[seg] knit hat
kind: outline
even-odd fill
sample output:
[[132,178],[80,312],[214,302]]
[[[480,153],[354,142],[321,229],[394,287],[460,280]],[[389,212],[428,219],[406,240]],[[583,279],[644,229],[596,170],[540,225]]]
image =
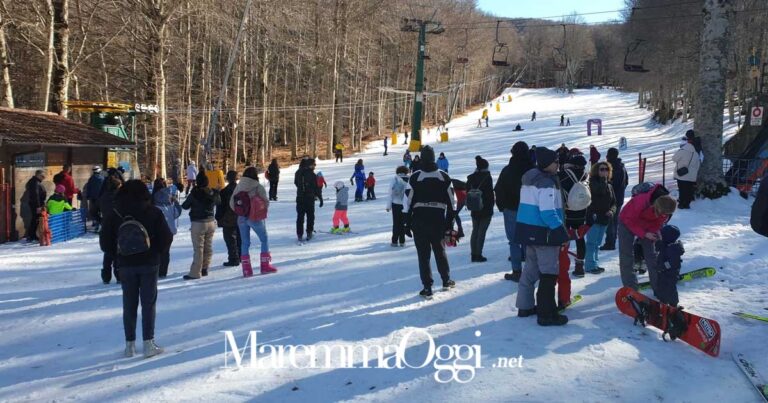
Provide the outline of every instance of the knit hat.
[[618,149],[611,147],[613,148],[609,148],[607,152],[607,160],[614,160],[618,158],[619,154],[619,153]]
[[476,164],[476,168],[479,170],[486,170],[489,168],[489,164],[487,160],[484,159],[479,155],[475,157]]
[[208,187],[209,185],[209,181],[207,176],[202,172],[196,176],[196,186],[201,188]]
[[536,163],[538,168],[543,170],[549,166],[553,163],[557,161],[557,153],[545,147],[537,147],[535,151]]
[[664,225],[661,229],[661,238],[663,243],[668,244],[675,242],[679,239],[680,235],[680,231],[678,227],[673,225]]
[[573,156],[578,155],[582,155],[583,153],[577,148],[573,148],[569,150],[569,154]]
[[517,141],[513,146],[511,150],[511,154],[516,157],[522,157],[527,156],[529,152],[529,148],[526,142],[522,141]]
[[231,170],[227,172],[226,176],[226,180],[229,182],[236,182],[237,180],[238,173],[236,171],[232,170]]
[[426,164],[430,164],[435,163],[435,154],[433,148],[430,146],[424,146],[421,150],[421,160]]
[[316,174],[317,176],[322,177],[323,175],[322,171],[318,171]]
[[63,185],[59,184],[60,185],[56,185],[55,189],[55,193],[64,193],[66,189],[65,188]]
[[695,138],[695,133],[693,129],[689,129],[685,134],[686,139],[691,139],[691,140]]
[[336,181],[334,184],[334,188],[338,190],[344,187],[345,185],[343,181]]
[[585,167],[587,164],[587,162],[583,155],[573,155],[568,159],[567,164],[573,165],[581,167]]

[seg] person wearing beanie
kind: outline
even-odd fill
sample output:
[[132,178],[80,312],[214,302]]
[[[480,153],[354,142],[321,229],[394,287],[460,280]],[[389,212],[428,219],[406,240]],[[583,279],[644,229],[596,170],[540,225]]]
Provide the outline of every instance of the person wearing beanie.
[[323,207],[324,203],[317,185],[317,178],[314,171],[315,167],[315,159],[307,159],[301,163],[295,175],[294,183],[297,188],[296,207],[297,214],[296,227],[298,242],[304,242],[304,222],[306,216],[306,241],[310,241],[314,234],[315,208],[315,199],[319,199],[319,207]]
[[100,227],[101,219],[97,205],[101,192],[105,177],[102,174],[102,170],[101,166],[97,165],[92,168],[92,174],[85,186],[84,191],[87,204],[88,212],[93,224],[94,232],[98,232]]
[[396,247],[396,246],[405,247],[405,216],[403,212],[405,200],[405,192],[408,182],[408,167],[401,166],[396,169],[394,178],[390,186],[390,190],[386,210],[388,212],[392,211],[392,220],[393,224],[392,229],[391,246]]
[[520,193],[522,185],[522,178],[525,173],[535,167],[534,163],[530,157],[530,151],[526,142],[520,141],[513,146],[511,151],[512,155],[507,166],[502,170],[495,186],[495,199],[497,208],[504,215],[504,225],[510,251],[510,261],[512,273],[506,273],[504,278],[518,283],[522,272],[522,266],[525,250],[521,244],[515,241],[515,230],[520,202]]
[[420,276],[423,288],[419,295],[426,299],[431,299],[433,282],[430,264],[431,255],[434,254],[438,271],[441,277],[444,291],[455,287],[455,283],[450,277],[449,263],[445,251],[444,239],[447,233],[452,232],[455,207],[454,195],[449,175],[436,167],[434,150],[429,146],[424,146],[421,151],[422,166],[420,170],[413,173],[409,179],[406,195],[405,209],[407,213],[405,223],[405,235],[412,234],[417,251]]
[[209,183],[205,172],[200,172],[196,177],[194,187],[182,205],[183,210],[190,210],[189,215],[191,223],[191,236],[194,256],[189,273],[182,278],[186,280],[195,280],[208,275],[208,269],[210,265],[213,253],[212,243],[216,228],[214,209],[221,201],[219,192],[208,187]]
[[[333,234],[348,233],[350,230],[349,221],[347,213],[348,209],[349,188],[345,186],[343,181],[337,181],[334,185],[336,192],[336,198],[335,209],[332,221],[333,226],[330,232]],[[342,229],[339,225],[343,223],[344,227]]]
[[556,150],[558,158],[559,165],[560,167],[564,166],[570,157],[570,151],[563,142],[560,147]]
[[618,221],[618,216],[624,204],[624,198],[626,189],[629,183],[629,179],[627,171],[619,155],[619,150],[615,148],[609,148],[606,157],[606,161],[611,165],[612,171],[611,183],[616,197],[616,212],[611,219],[606,231],[605,244],[598,249],[602,250],[616,250],[616,245]]
[[444,153],[442,152],[441,152],[436,162],[439,169],[447,173],[449,172],[449,162]]
[[[561,189],[566,196],[569,193],[577,181],[584,182],[586,178],[586,170],[587,161],[577,148],[571,149],[571,156],[558,174]],[[575,210],[571,210],[567,205],[567,199],[566,197],[565,216],[567,229],[576,231],[579,233],[586,233],[587,229],[585,228],[586,222],[587,209]],[[586,254],[586,240],[582,237],[578,237],[575,242],[577,251],[574,268],[573,275],[577,277],[584,277],[584,261]]]
[[660,239],[659,233],[662,227],[676,210],[677,203],[669,194],[668,190],[660,184],[656,184],[647,191],[638,193],[629,200],[619,214],[618,234],[619,258],[620,273],[623,286],[638,290],[638,284],[637,275],[634,269],[634,245],[637,238],[642,249],[652,288],[657,290],[657,256],[658,252],[655,247],[655,242]]
[[[493,189],[493,181],[489,169],[489,162],[478,155],[475,157],[476,169],[474,173],[470,174],[467,178],[468,198],[466,207],[471,208],[471,215],[473,226],[470,238],[471,262],[484,262],[488,260],[482,254],[487,231],[492,219],[495,200]],[[470,195],[480,190],[480,197],[481,205],[477,206],[472,204]]]
[[365,175],[365,168],[362,159],[359,159],[355,165],[353,174],[350,178],[351,185],[356,186],[355,191],[355,202],[363,202],[363,191],[365,187],[366,176]]
[[227,185],[221,190],[219,203],[217,204],[215,217],[218,227],[222,228],[222,232],[227,250],[228,259],[222,266],[229,267],[239,266],[241,262],[240,256],[241,242],[238,226],[238,218],[231,207],[230,203],[236,187],[238,183],[238,173],[232,170],[227,172],[226,177]]
[[376,180],[374,176],[374,172],[369,172],[369,175],[365,182],[366,194],[366,200],[376,200],[375,189]]
[[46,207],[49,214],[52,216],[60,214],[66,211],[70,211],[73,209],[71,205],[67,200],[65,196],[66,189],[64,185],[60,184],[55,186],[54,194],[48,199]]
[[[170,244],[173,242],[173,238],[177,233],[177,220],[181,213],[175,193],[172,193],[172,189],[167,186],[165,179],[161,178],[157,178],[153,183],[152,190],[152,205],[161,211],[170,231]],[[160,264],[158,274],[159,279],[167,277],[170,261],[170,245],[168,249],[161,251]]]
[[589,160],[591,165],[594,165],[600,160],[601,154],[594,145],[590,145],[589,150],[590,156]]
[[696,138],[693,130],[689,130],[686,134],[686,143],[673,155],[672,160],[675,164],[674,178],[677,180],[679,195],[679,209],[690,209],[690,203],[694,200],[697,177],[701,162],[699,152],[695,146]]
[[[233,196],[228,202],[230,207],[234,212],[236,200],[241,201],[245,199],[249,205],[248,214],[237,217],[237,224],[240,237],[240,260],[244,277],[250,277],[254,274],[250,257],[251,229],[255,232],[260,242],[260,274],[269,274],[277,272],[276,268],[271,265],[271,253],[269,247],[266,219],[269,207],[269,202],[266,189],[259,182],[257,168],[252,166],[245,169],[241,179],[237,184],[233,192]],[[243,195],[248,196],[243,199]]]
[[[558,154],[544,147],[536,147],[536,168],[528,171],[523,175],[520,196],[520,202],[515,229],[515,241],[526,246],[526,263],[519,282],[516,304],[519,318],[537,315],[537,323],[542,326],[564,325],[569,321],[566,316],[559,314],[555,298],[555,287],[559,274],[558,257],[560,248],[569,242],[569,235],[565,227],[564,216],[564,206],[557,175],[558,167]],[[538,291],[534,289],[538,281]]]

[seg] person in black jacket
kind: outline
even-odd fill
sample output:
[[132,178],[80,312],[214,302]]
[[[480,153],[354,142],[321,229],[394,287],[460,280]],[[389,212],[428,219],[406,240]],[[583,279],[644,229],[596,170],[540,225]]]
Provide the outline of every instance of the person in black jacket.
[[271,162],[267,169],[267,178],[269,182],[269,201],[278,201],[277,192],[280,173],[279,163],[275,157]]
[[586,247],[585,272],[595,274],[600,274],[606,270],[599,266],[598,248],[604,237],[608,226],[615,215],[617,215],[616,206],[616,199],[611,182],[612,168],[608,162],[599,162],[592,166],[589,183],[591,198],[591,203],[587,210],[587,215],[586,224],[591,227],[586,235]]
[[230,171],[226,173],[227,186],[220,192],[220,203],[217,205],[215,218],[218,226],[222,228],[224,240],[227,248],[228,256],[228,260],[222,264],[227,267],[240,266],[240,258],[241,240],[238,227],[236,214],[230,207],[230,200],[237,185],[238,175],[237,171]]
[[25,187],[27,199],[27,203],[30,210],[30,219],[29,224],[26,230],[26,238],[28,242],[38,242],[37,229],[39,223],[39,219],[46,205],[47,193],[42,183],[46,178],[45,171],[41,170],[37,170],[32,178],[26,183]]
[[560,147],[556,150],[558,158],[559,166],[560,170],[562,170],[564,166],[567,162],[570,157],[570,151],[567,146],[563,142]]
[[182,277],[186,280],[195,280],[208,275],[213,252],[212,243],[216,228],[214,213],[215,206],[221,203],[219,192],[208,187],[209,183],[208,179],[204,172],[200,172],[196,177],[195,186],[182,205],[183,209],[190,210],[191,230],[194,255],[189,274]]
[[[154,343],[155,317],[157,294],[157,285],[161,254],[170,247],[172,236],[162,212],[151,204],[151,197],[145,184],[138,180],[132,180],[125,183],[117,193],[115,199],[115,207],[113,211],[105,214],[100,235],[100,246],[103,252],[115,257],[117,265],[120,269],[123,294],[123,320],[126,342],[125,355],[130,358],[135,352],[137,312],[140,299],[142,308],[143,357],[149,357],[162,353],[162,349]],[[126,216],[131,216],[143,226],[149,238],[149,251],[126,256],[118,252],[119,230]]]
[[522,177],[524,173],[536,166],[530,158],[530,153],[527,143],[520,141],[515,143],[511,151],[512,155],[507,166],[502,170],[495,187],[496,204],[499,211],[503,213],[505,230],[510,250],[510,258],[512,273],[505,274],[505,279],[518,282],[522,272],[522,264],[525,248],[521,245],[515,242],[515,230],[517,219],[517,213],[520,202],[520,192],[522,185]]
[[297,188],[296,207],[297,214],[296,229],[299,243],[304,240],[304,221],[306,216],[306,241],[312,240],[314,232],[315,210],[315,199],[319,197],[319,207],[323,208],[323,201],[317,183],[317,178],[314,172],[315,166],[315,159],[306,159],[301,161],[299,168],[296,173],[294,183]]
[[434,151],[430,146],[424,146],[421,151],[422,168],[409,178],[409,183],[406,191],[408,211],[406,218],[406,234],[412,234],[417,251],[420,275],[423,286],[420,296],[431,300],[433,282],[430,265],[431,254],[434,253],[438,271],[441,277],[444,290],[455,287],[455,282],[450,279],[449,265],[443,242],[447,232],[451,231],[454,217],[455,206],[454,193],[451,187],[451,180],[448,174],[437,169]]
[[[123,183],[117,176],[108,176],[105,181],[101,189],[102,193],[98,201],[98,212],[102,217],[102,219],[108,215],[114,213],[114,201],[117,193]],[[113,271],[116,283],[120,284],[119,269],[115,261],[115,256],[104,250],[101,273],[101,277],[104,284],[110,284]],[[100,231],[99,236],[101,241],[103,231]]]
[[619,155],[619,150],[615,148],[610,148],[607,152],[607,162],[611,164],[612,170],[612,177],[611,182],[616,198],[616,211],[607,228],[605,244],[598,249],[602,250],[616,250],[618,219],[618,214],[622,209],[624,202],[625,191],[629,182],[627,171]]
[[[563,198],[567,202],[567,196],[574,184],[574,182],[568,172],[572,173],[575,178],[580,181],[585,178],[585,171],[587,162],[583,155],[578,153],[571,156],[558,174],[560,182],[560,186],[564,193]],[[566,227],[580,233],[585,232],[579,228],[585,224],[587,209],[575,211],[568,209],[566,205],[565,218],[566,216]],[[580,237],[575,240],[577,251],[577,255],[575,261],[575,268],[573,274],[578,277],[584,276],[584,260],[586,252],[586,242],[584,238]],[[575,147],[571,152],[578,151]]]
[[473,226],[470,238],[471,262],[484,262],[488,260],[482,254],[487,231],[492,219],[494,203],[493,181],[489,169],[489,162],[478,155],[475,157],[476,165],[476,171],[467,177],[467,188],[471,190],[476,188],[482,192],[482,210],[472,211],[471,212]]

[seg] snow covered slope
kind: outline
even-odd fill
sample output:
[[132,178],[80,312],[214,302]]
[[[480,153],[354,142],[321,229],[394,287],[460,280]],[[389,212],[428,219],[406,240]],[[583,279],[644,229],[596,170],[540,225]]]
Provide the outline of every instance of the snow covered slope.
[[[157,401],[182,400],[215,401],[490,401],[755,401],[756,395],[728,355],[733,350],[748,352],[763,373],[768,373],[768,325],[731,316],[738,309],[768,315],[768,293],[766,240],[752,233],[748,223],[749,203],[735,195],[716,201],[696,201],[691,210],[676,213],[672,222],[681,228],[686,249],[684,270],[710,266],[719,268],[715,278],[698,280],[681,287],[681,304],[691,311],[719,321],[723,329],[722,355],[716,360],[680,342],[662,343],[658,331],[633,327],[631,319],[618,313],[613,300],[619,285],[617,252],[601,253],[607,273],[573,281],[573,290],[585,299],[567,311],[571,321],[563,328],[539,328],[531,318],[518,319],[513,305],[517,286],[501,278],[509,270],[502,216],[496,212],[485,244],[486,264],[471,263],[466,242],[448,251],[456,288],[426,303],[417,297],[420,285],[414,247],[409,239],[407,249],[389,247],[390,215],[384,211],[386,188],[406,147],[393,145],[387,158],[380,144],[373,144],[361,155],[346,158],[344,163],[319,162],[327,181],[348,180],[358,157],[376,174],[379,200],[351,205],[349,214],[354,235],[338,236],[321,233],[307,246],[295,246],[294,167],[283,169],[278,202],[271,209],[268,224],[271,248],[279,274],[242,280],[239,269],[215,267],[207,278],[191,283],[180,280],[192,261],[188,219],[183,219],[172,249],[171,275],[159,284],[156,338],[168,352],[150,360],[122,358],[121,290],[116,285],[102,286],[99,275],[101,256],[95,236],[47,248],[0,245],[0,400]],[[494,179],[509,159],[511,145],[520,139],[539,146],[557,147],[561,143],[586,150],[593,143],[603,153],[625,135],[630,147],[624,153],[633,184],[637,179],[637,151],[651,156],[676,149],[687,125],[660,127],[649,123],[649,112],[635,108],[636,95],[606,90],[577,91],[572,97],[549,90],[512,90],[513,103],[502,103],[501,113],[490,108],[490,128],[475,128],[479,111],[450,123],[450,143],[433,145],[450,159],[450,174],[463,180],[474,168],[474,155],[489,159]],[[408,362],[417,367],[429,350],[423,334],[413,329],[425,329],[439,345],[477,345],[483,362],[470,383],[436,383],[435,368],[369,369],[224,368],[224,330],[231,330],[242,347],[250,330],[259,331],[259,343],[287,345],[395,345],[411,330],[414,344],[408,351]],[[317,231],[329,229],[333,203],[330,199],[317,215]],[[586,137],[586,122],[590,118],[602,118],[605,135]],[[216,235],[214,265],[227,259],[222,239]],[[493,368],[498,359],[523,356],[513,368]],[[571,118],[572,127],[558,127],[561,113]],[[510,131],[518,121],[526,131]],[[535,109],[539,120],[528,122]],[[425,142],[435,143],[434,130]],[[472,225],[464,212],[466,230]]]

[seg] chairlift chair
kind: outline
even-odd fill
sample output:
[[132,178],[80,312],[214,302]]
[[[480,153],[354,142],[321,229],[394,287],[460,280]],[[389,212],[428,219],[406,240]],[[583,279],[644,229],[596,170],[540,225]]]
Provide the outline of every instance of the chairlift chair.
[[494,48],[492,59],[492,65],[499,67],[507,67],[510,65],[508,61],[509,48],[503,43],[498,43]]
[[629,55],[635,52],[644,40],[638,39],[633,43],[628,46],[625,53],[623,65],[624,71],[632,73],[645,73],[651,71],[644,67],[644,60],[641,59],[640,64],[633,64],[628,62]]
[[[561,62],[558,60],[563,60],[566,58],[562,57],[562,48],[554,48],[553,51],[552,61],[553,59],[552,68],[553,70],[559,72],[567,70],[567,62]],[[560,56],[560,58],[557,57]]]

